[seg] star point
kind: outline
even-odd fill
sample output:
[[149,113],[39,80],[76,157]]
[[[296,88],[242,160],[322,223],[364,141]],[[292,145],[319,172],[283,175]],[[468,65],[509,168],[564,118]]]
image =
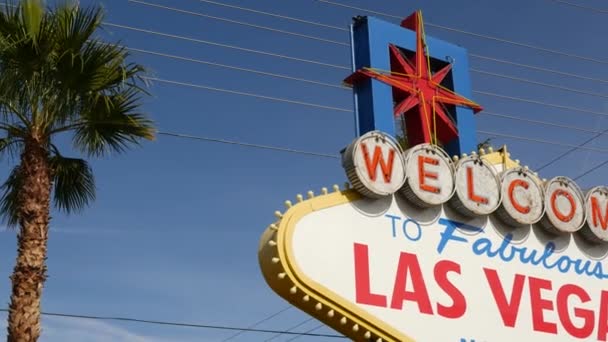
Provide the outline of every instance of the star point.
[[470,108],[476,113],[482,110],[481,106],[470,100],[441,85],[452,69],[452,64],[447,64],[435,73],[431,72],[431,65],[425,42],[423,24],[421,13],[417,11],[402,22],[402,26],[416,32],[416,50],[412,59],[406,57],[398,47],[390,44],[391,67],[390,71],[367,68],[362,68],[345,79],[345,84],[354,85],[364,79],[374,79],[392,86],[393,92],[393,97],[396,104],[394,108],[394,115],[398,117],[405,116],[408,140],[411,144],[430,143],[441,141],[446,143],[458,137],[458,132],[455,121],[450,117],[449,111],[446,106],[452,105]]

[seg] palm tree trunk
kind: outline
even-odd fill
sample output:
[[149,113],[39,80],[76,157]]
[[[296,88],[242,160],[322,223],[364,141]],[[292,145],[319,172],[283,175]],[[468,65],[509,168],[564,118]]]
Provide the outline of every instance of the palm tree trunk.
[[48,154],[44,143],[37,139],[26,141],[20,164],[21,186],[19,197],[19,215],[20,231],[18,235],[18,253],[14,270],[11,277],[12,283],[12,291],[8,323],[8,342],[26,342],[37,341],[41,331],[40,318],[40,309],[42,290],[46,277],[47,236],[49,219],[51,184],[51,175]]

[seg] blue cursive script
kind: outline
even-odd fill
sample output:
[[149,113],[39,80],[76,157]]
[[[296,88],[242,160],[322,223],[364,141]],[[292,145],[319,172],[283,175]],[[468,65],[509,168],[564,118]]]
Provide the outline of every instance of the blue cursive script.
[[[521,247],[512,245],[513,234],[507,234],[501,243],[497,246],[489,239],[485,237],[478,237],[471,244],[472,252],[479,256],[485,256],[489,258],[498,258],[505,262],[510,262],[514,260],[518,260],[523,264],[527,264],[551,270],[555,269],[562,273],[574,272],[579,275],[584,275],[600,279],[604,279],[608,278],[608,274],[604,272],[602,263],[599,261],[573,259],[566,255],[558,256],[554,254],[555,250],[555,244],[551,242],[547,243],[542,251],[525,247]],[[438,222],[446,228],[440,233],[441,239],[437,247],[437,253],[442,254],[449,242],[470,243],[469,239],[455,234],[458,228],[471,232],[484,233],[483,229],[448,219],[442,218]]]

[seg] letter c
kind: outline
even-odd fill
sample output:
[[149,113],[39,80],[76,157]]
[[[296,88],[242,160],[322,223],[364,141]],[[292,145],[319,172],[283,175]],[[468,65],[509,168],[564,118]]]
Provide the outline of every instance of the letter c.
[[508,188],[508,196],[510,201],[515,209],[519,212],[523,214],[527,214],[529,213],[531,209],[529,205],[528,206],[524,206],[517,202],[514,195],[514,191],[516,187],[521,187],[527,190],[529,187],[529,183],[523,180],[519,179],[514,179],[510,184]]

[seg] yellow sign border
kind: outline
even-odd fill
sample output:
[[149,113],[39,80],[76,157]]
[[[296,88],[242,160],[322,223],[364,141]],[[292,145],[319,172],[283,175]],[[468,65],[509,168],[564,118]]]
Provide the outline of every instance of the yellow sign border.
[[292,246],[292,237],[297,223],[306,215],[316,211],[349,203],[364,198],[353,190],[340,191],[335,187],[336,191],[302,201],[292,206],[287,202],[288,209],[284,214],[276,213],[280,220],[273,224],[264,232],[260,244],[258,256],[263,275],[271,288],[290,303],[355,341],[415,342],[413,339],[401,333],[350,302],[309,278],[298,268],[294,258]]

